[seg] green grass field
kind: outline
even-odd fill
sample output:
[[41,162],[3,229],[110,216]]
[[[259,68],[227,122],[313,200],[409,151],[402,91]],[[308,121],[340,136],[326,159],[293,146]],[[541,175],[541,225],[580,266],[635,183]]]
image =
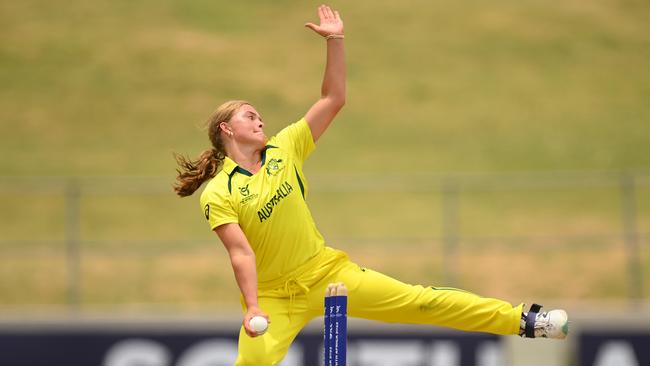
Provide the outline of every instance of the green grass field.
[[[310,203],[320,229],[333,245],[348,250],[355,260],[408,281],[437,284],[445,280],[444,265],[455,267],[458,284],[483,294],[508,298],[625,299],[626,266],[618,187],[613,185],[463,192],[459,199],[459,247],[455,262],[445,264],[440,190],[419,178],[409,183],[408,176],[469,172],[508,173],[568,171],[646,171],[650,164],[650,25],[650,3],[643,1],[568,1],[551,4],[540,0],[372,2],[333,2],[345,21],[348,70],[348,102],[305,168],[313,183]],[[65,213],[64,182],[69,177],[83,177],[79,239],[83,241],[82,292],[86,304],[236,304],[235,286],[224,251],[201,218],[196,198],[176,199],[169,188],[174,176],[173,151],[195,156],[209,145],[202,123],[216,106],[227,99],[249,99],[264,116],[269,136],[301,116],[319,95],[324,63],[324,42],[302,25],[316,19],[317,2],[281,1],[216,2],[212,1],[71,1],[64,4],[30,0],[0,4],[0,177],[0,305],[65,303]],[[645,177],[637,188],[637,220],[646,291],[650,294],[650,185]],[[540,263],[535,250],[551,253],[547,281],[531,288],[524,274]],[[129,185],[146,186],[150,175],[156,192],[129,191]],[[380,188],[364,189],[357,176],[371,177]],[[331,177],[343,177],[340,191],[328,189]],[[381,185],[395,178],[401,183],[382,191]],[[553,281],[566,283],[560,291],[551,287]]]

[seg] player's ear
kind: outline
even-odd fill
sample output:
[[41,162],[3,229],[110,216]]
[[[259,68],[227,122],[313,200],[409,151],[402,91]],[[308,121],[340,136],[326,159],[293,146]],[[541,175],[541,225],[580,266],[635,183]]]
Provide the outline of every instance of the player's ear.
[[221,122],[219,126],[221,130],[222,131],[227,135],[232,136],[233,134],[232,130],[230,128],[226,122]]

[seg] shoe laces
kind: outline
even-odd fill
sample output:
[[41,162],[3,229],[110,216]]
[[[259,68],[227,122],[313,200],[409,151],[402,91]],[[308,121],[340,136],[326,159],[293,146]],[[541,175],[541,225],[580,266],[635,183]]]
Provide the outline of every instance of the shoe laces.
[[536,314],[534,329],[536,337],[540,337],[547,338],[549,333],[553,331],[555,327],[550,318],[548,312],[541,312]]

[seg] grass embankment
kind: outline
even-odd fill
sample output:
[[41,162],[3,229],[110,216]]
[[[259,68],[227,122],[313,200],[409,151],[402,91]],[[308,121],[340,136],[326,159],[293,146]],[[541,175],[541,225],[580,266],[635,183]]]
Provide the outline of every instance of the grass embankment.
[[[349,102],[307,165],[308,176],[368,174],[406,176],[415,172],[602,170],[636,169],[650,166],[649,124],[650,74],[650,5],[643,1],[568,1],[551,7],[543,1],[501,1],[486,3],[471,1],[398,3],[385,1],[334,3],[346,21]],[[194,155],[208,146],[201,124],[218,103],[231,98],[250,99],[264,115],[270,135],[302,115],[318,96],[323,66],[324,44],[301,25],[315,18],[316,3],[284,1],[235,3],[164,1],[72,1],[63,6],[41,1],[1,3],[0,69],[0,169],[5,176],[161,176],[173,180],[172,150]],[[617,187],[461,193],[459,204],[460,242],[455,267],[459,285],[480,293],[518,301],[521,297],[622,298],[626,295],[624,249]],[[109,180],[101,194],[82,192],[79,239],[83,241],[82,292],[85,303],[236,303],[235,288],[223,250],[202,221],[195,198],[179,200],[169,195],[126,194]],[[411,282],[436,283],[443,282],[442,200],[437,189],[425,193],[401,192],[329,192],[315,180],[310,200],[319,226],[334,245],[347,249],[356,260]],[[3,246],[0,267],[0,304],[64,303],[65,201],[59,193],[38,193],[54,183],[36,179],[22,192],[1,192],[0,232]],[[647,185],[638,187],[638,229],[645,248],[650,227],[650,199]],[[526,282],[530,268],[542,268],[546,281]],[[641,259],[649,269],[650,254],[645,249]]]

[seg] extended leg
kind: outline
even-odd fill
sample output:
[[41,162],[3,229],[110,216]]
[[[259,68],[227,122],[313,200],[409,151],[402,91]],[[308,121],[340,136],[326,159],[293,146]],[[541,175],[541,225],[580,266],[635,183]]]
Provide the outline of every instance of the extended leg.
[[428,287],[409,285],[369,269],[363,269],[348,261],[337,275],[337,281],[343,282],[348,286],[349,296],[349,314],[356,317],[391,322],[435,325],[468,331],[475,331],[506,335],[519,334],[523,304],[515,307],[509,303],[498,299],[486,298],[459,289]]

